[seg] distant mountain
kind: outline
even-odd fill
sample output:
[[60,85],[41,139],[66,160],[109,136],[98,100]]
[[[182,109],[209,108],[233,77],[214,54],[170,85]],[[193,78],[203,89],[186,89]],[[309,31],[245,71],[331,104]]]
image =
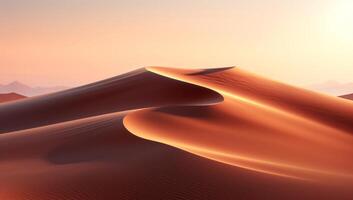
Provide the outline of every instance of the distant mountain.
[[343,83],[336,81],[327,81],[327,82],[311,85],[307,86],[307,88],[313,90],[337,96],[353,93],[353,83]]
[[15,81],[8,84],[4,85],[2,85],[0,83],[0,93],[15,93],[20,94],[26,96],[34,96],[51,93],[56,92],[62,90],[68,89],[68,88],[63,86],[49,87],[32,87],[17,81]]
[[17,100],[19,99],[26,98],[25,96],[15,93],[8,93],[6,94],[0,94],[0,103],[11,101]]

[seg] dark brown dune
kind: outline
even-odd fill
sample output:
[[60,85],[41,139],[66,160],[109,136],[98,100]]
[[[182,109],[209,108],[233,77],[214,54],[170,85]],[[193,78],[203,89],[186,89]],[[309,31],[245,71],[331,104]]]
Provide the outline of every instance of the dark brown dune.
[[0,94],[0,103],[8,102],[17,100],[21,99],[26,98],[25,96],[17,94],[18,93],[8,93],[4,94]]
[[75,200],[114,199],[352,199],[353,195],[353,146],[352,123],[353,103],[340,98],[327,96],[268,80],[236,68],[228,68],[209,70],[181,70],[155,67],[141,70],[85,86],[53,94],[26,99],[0,105],[0,199],[13,200],[70,199]]

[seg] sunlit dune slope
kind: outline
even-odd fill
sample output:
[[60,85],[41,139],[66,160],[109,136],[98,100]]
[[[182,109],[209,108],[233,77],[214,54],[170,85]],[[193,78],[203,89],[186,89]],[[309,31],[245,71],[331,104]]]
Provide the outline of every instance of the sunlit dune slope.
[[347,182],[353,183],[353,162],[351,158],[353,151],[353,103],[336,97],[326,96],[265,79],[238,69],[226,69],[221,71],[209,73],[186,70],[158,68],[150,68],[150,70],[161,75],[209,88],[221,94],[225,98],[224,102],[215,105],[205,106],[156,108],[133,113],[125,118],[125,125],[131,132],[143,138],[168,144],[204,157],[233,165],[271,174],[309,180],[343,184]]
[[7,93],[5,94],[0,94],[0,103],[8,102],[17,100],[21,99],[26,98],[25,96],[14,93]]
[[352,199],[353,195],[353,134],[353,102],[336,97],[327,96],[269,80],[236,68],[226,68],[202,70],[188,70],[154,67],[149,67],[103,81],[57,93],[25,99],[0,105],[0,172],[0,199],[8,200],[69,199],[75,200],[114,199]]

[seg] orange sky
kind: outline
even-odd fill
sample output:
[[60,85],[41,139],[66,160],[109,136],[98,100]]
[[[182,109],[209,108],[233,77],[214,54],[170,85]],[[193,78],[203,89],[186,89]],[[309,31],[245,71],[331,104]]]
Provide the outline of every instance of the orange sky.
[[57,1],[51,0],[5,0],[0,2],[0,84],[17,80],[33,85],[78,85],[113,76],[140,67],[153,65],[177,67],[220,67],[237,65],[245,69],[293,84],[304,85],[331,80],[346,82],[352,81],[353,71],[353,3],[349,0],[313,0],[309,1],[271,0],[266,1],[260,0],[220,0],[216,1],[198,0],[132,0],[128,1],[68,0]]

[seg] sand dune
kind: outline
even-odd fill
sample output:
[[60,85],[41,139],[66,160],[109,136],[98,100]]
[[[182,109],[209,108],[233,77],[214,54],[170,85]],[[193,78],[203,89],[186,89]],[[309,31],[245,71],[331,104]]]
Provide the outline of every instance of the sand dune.
[[0,103],[8,102],[17,100],[21,99],[26,98],[25,96],[14,93],[7,93],[5,94],[0,94]]
[[348,94],[350,95],[344,95],[340,97],[347,99],[352,100],[353,100],[353,94]]
[[222,101],[223,99],[221,95],[209,89],[200,87],[183,82],[173,80],[142,69],[130,73],[92,84],[52,94],[34,97],[11,103],[10,105],[0,106],[0,133],[30,128],[77,119],[109,113],[134,109],[140,109],[150,107],[155,107],[178,104],[206,104],[215,101]]
[[236,68],[228,68],[204,70],[188,70],[154,67],[150,67],[81,87],[57,93],[21,100],[0,105],[0,199],[140,199],[353,199],[353,193],[353,125],[353,102],[341,98],[328,96],[269,80]]

